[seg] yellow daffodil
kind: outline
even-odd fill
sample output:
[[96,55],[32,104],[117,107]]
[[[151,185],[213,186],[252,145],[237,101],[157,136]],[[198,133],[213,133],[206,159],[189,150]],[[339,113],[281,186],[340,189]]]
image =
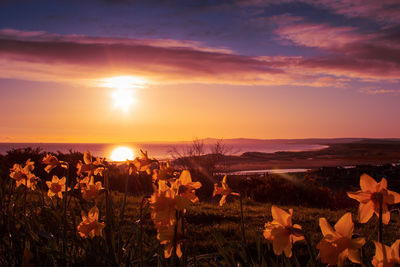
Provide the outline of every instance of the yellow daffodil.
[[351,262],[356,263],[361,263],[359,254],[358,250],[365,244],[365,238],[358,238],[352,239],[353,232],[354,226],[351,213],[347,213],[341,217],[335,225],[333,229],[330,225],[325,218],[319,218],[319,224],[324,238],[318,243],[317,248],[320,252],[321,263],[326,263],[333,265],[343,266],[345,259],[348,258]]
[[30,161],[30,159],[29,158],[26,162],[24,167],[23,167],[19,164],[15,164],[14,163],[13,168],[10,169],[10,177],[16,181],[16,187],[23,185],[32,190],[36,190],[37,180],[41,180],[39,178],[34,175],[34,174],[30,172],[34,170],[34,162]]
[[159,169],[155,169],[153,170],[153,174],[152,176],[153,182],[163,180],[167,180],[173,177],[174,173],[174,171],[169,162],[168,161],[166,162],[160,162],[159,165]]
[[81,190],[82,198],[86,200],[91,200],[96,199],[100,192],[100,191],[104,189],[100,181],[96,181],[98,182],[94,183],[94,178],[92,175],[89,179],[89,177],[86,177],[84,182],[85,182],[84,186],[79,187],[81,188]]
[[399,255],[400,243],[400,238],[393,243],[391,247],[385,245],[376,241],[373,241],[375,245],[376,249],[376,251],[375,255],[372,260],[372,262],[373,266],[378,267],[391,267],[400,266],[400,259]]
[[198,189],[203,185],[199,182],[192,182],[191,175],[189,171],[187,170],[183,170],[179,178],[173,183],[173,187],[178,191],[179,195],[188,199],[192,202],[194,203],[198,201],[199,200],[194,191]]
[[[169,258],[172,254],[172,253],[174,246],[174,239],[176,243],[176,254],[180,259],[182,256],[181,243],[183,242],[183,238],[181,221],[178,221],[176,226],[174,225],[163,226],[159,228],[158,227],[158,232],[157,237],[160,241],[160,244],[165,245],[164,252],[164,256],[165,258]],[[176,227],[176,231],[175,233],[175,229]]]
[[80,175],[83,173],[87,173],[89,175],[87,176],[98,175],[98,174],[102,175],[105,168],[106,163],[104,159],[98,158],[94,161],[92,161],[92,156],[90,152],[86,151],[83,156],[84,162],[79,161],[77,165],[77,174]]
[[188,199],[175,194],[174,190],[169,188],[162,192],[154,192],[150,199],[151,209],[152,209],[151,213],[151,217],[156,226],[157,227],[163,225],[163,226],[170,225],[174,225],[176,218],[176,211],[183,211],[190,205],[190,201]]
[[63,168],[67,169],[69,164],[63,161],[59,161],[56,156],[50,154],[46,154],[46,156],[42,159],[42,163],[48,165],[45,167],[45,171],[48,173],[52,172],[50,171],[52,170],[58,166],[60,166]]
[[145,172],[150,175],[151,173],[150,167],[153,160],[150,160],[148,157],[147,151],[145,152],[141,150],[140,151],[142,156],[141,158],[137,157],[132,161],[128,160],[126,161],[128,166],[129,166],[129,174],[133,174],[131,173],[136,172],[138,173],[141,172]]
[[226,203],[226,199],[228,195],[240,196],[240,194],[238,193],[233,192],[229,187],[227,183],[227,176],[225,175],[221,183],[222,185],[222,187],[218,187],[218,185],[216,184],[214,184],[214,189],[213,196],[221,194],[222,196],[219,202],[219,205],[222,206]]
[[400,202],[400,194],[389,190],[387,190],[387,180],[384,178],[382,178],[381,182],[377,183],[373,178],[366,174],[363,174],[360,179],[360,184],[361,190],[356,192],[349,192],[347,193],[349,197],[355,199],[360,202],[359,211],[359,222],[364,223],[368,222],[371,217],[375,214],[379,217],[380,201],[381,199],[382,203],[382,221],[384,224],[388,224],[390,220],[390,212],[387,206],[389,204],[395,204]]
[[[60,180],[57,176],[53,176],[52,181],[47,181],[46,183],[49,189],[48,192],[48,196],[51,197],[55,196],[55,194],[58,198],[62,199],[62,194],[65,190],[66,184],[65,186],[66,180],[65,176],[61,179]],[[68,192],[70,190],[69,186],[68,188]]]
[[283,251],[287,257],[292,257],[292,244],[296,242],[304,239],[304,238],[301,226],[296,224],[292,225],[292,220],[293,210],[290,208],[289,213],[275,206],[271,206],[271,210],[273,221],[265,224],[265,229],[263,234],[266,239],[272,242],[274,253],[277,255],[281,255]]
[[93,238],[95,236],[102,236],[102,231],[106,224],[98,222],[99,212],[98,208],[95,205],[89,212],[87,215],[82,211],[82,222],[78,225],[77,229],[80,236],[84,238],[88,238],[89,237]]

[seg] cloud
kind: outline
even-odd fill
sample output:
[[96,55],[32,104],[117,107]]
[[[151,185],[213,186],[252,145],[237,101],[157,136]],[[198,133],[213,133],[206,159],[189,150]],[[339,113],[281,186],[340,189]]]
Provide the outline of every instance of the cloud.
[[327,24],[318,24],[305,21],[305,19],[284,14],[284,15],[271,18],[271,22],[275,23],[275,27],[274,33],[278,36],[277,39],[287,45],[303,46],[318,49],[324,55],[307,58],[303,58],[296,67],[308,69],[313,72],[328,74],[336,76],[345,76],[353,78],[360,78],[365,80],[372,79],[382,79],[386,78],[398,80],[400,76],[400,46],[399,33],[390,28],[385,30],[375,32],[363,33],[358,29],[354,27],[340,27]]
[[391,89],[373,88],[364,88],[366,89],[361,89],[360,92],[363,93],[372,95],[385,94],[400,94],[400,89]]
[[341,14],[351,18],[357,17],[358,18],[366,18],[377,21],[387,23],[394,23],[398,24],[400,20],[400,2],[397,0],[387,0],[383,1],[369,0],[322,0],[318,1],[308,0],[304,0],[309,4],[324,8],[332,11],[338,14]]
[[[278,28],[277,33],[282,39],[287,39],[299,45],[314,47],[328,51],[329,55],[312,57],[294,56],[255,57],[240,55],[228,49],[209,47],[199,42],[183,40],[153,39],[101,38],[78,35],[64,35],[50,34],[40,31],[30,32],[7,29],[0,30],[0,77],[31,80],[73,82],[86,82],[116,75],[129,75],[140,76],[154,83],[208,83],[258,85],[295,85],[344,87],[353,79],[367,79],[375,81],[400,78],[399,56],[390,56],[399,49],[393,44],[390,53],[383,51],[379,45],[375,46],[364,41],[373,37],[356,34],[353,28],[331,28],[327,25],[320,26],[304,23],[304,32],[299,34],[291,30],[292,25],[287,24]],[[315,27],[316,34],[321,36],[312,39],[312,31],[307,29]],[[337,36],[336,42],[323,41]],[[297,25],[301,25],[300,20],[295,20]]]

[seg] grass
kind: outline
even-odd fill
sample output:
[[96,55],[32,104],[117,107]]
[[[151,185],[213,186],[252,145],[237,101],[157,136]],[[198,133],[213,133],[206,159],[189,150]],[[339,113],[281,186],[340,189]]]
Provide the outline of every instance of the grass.
[[[215,236],[219,234],[224,238],[227,243],[236,242],[241,240],[239,201],[232,198],[225,206],[221,207],[216,203],[210,202],[197,203],[193,204],[186,214],[187,226],[187,237],[188,251],[189,255],[200,255],[210,253],[214,253],[218,251],[218,245],[216,241]],[[363,249],[364,255],[363,259],[366,263],[370,261],[374,254],[374,246],[371,240],[377,240],[377,219],[375,215],[371,221],[366,224],[360,224],[356,222],[357,216],[357,209],[345,210],[335,210],[311,208],[306,208],[299,206],[278,206],[286,210],[291,208],[294,210],[293,223],[300,224],[309,235],[311,240],[312,246],[315,247],[322,238],[322,234],[319,227],[319,218],[325,217],[332,226],[333,226],[342,215],[347,212],[352,212],[355,228],[354,233],[366,238],[367,242]],[[245,228],[249,248],[255,250],[257,241],[262,235],[265,222],[272,221],[271,210],[272,203],[262,203],[246,200],[244,204]],[[392,220],[390,224],[384,227],[384,237],[383,242],[386,244],[392,244],[399,236],[398,229],[400,229],[400,217],[398,213],[392,213]],[[141,198],[137,197],[128,197],[128,202],[125,221],[129,222],[138,217]],[[301,242],[294,245],[295,249],[298,250],[298,257],[303,258],[307,258],[308,254],[305,242]],[[145,221],[145,229],[150,234],[156,234],[148,214]],[[117,197],[119,200],[123,197]]]

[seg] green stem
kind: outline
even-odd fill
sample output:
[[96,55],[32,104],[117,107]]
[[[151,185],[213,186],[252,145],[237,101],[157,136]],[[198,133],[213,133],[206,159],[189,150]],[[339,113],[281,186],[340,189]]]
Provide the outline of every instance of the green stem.
[[247,244],[246,240],[245,231],[244,220],[243,207],[242,198],[242,194],[240,194],[240,207],[241,223],[242,239],[242,240],[245,245]]
[[383,240],[383,222],[382,218],[383,208],[383,196],[380,192],[378,200],[379,202],[379,219],[378,236],[378,241],[381,243],[383,243],[382,238]]
[[67,168],[65,172],[66,176],[65,187],[63,203],[64,212],[63,215],[63,241],[62,250],[64,257],[64,265],[66,265],[66,263],[65,261],[67,257],[66,252],[66,241],[67,223],[67,202],[68,194],[69,176],[69,171]]
[[129,180],[130,176],[129,173],[126,178],[125,185],[125,190],[124,197],[120,212],[120,217],[119,221],[121,222],[123,219],[123,217],[125,209],[127,196]]
[[107,172],[104,172],[105,195],[106,201],[106,239],[108,250],[109,256],[114,265],[116,265],[115,250],[114,251],[113,241],[112,224],[113,226],[112,219],[111,200],[109,182]]

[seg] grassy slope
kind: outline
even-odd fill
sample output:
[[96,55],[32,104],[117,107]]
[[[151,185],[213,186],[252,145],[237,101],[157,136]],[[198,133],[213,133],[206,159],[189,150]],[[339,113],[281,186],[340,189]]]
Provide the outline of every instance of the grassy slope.
[[[190,254],[195,255],[206,253],[212,253],[217,251],[214,235],[215,232],[222,234],[229,241],[241,241],[240,220],[240,210],[239,201],[231,200],[227,205],[220,207],[215,203],[201,203],[193,204],[187,214],[187,237]],[[318,223],[319,217],[325,217],[333,226],[340,217],[349,211],[353,213],[353,220],[357,219],[357,207],[351,210],[339,210],[333,211],[325,209],[305,208],[298,206],[279,206],[287,210],[292,207],[294,211],[293,222],[301,225],[309,235],[314,248],[322,237]],[[262,236],[263,227],[266,222],[272,220],[271,211],[271,204],[259,203],[251,201],[246,201],[244,206],[246,232],[248,243],[251,247],[255,247],[255,242],[256,238]],[[355,223],[355,231],[353,232],[367,238],[368,243],[364,246],[365,262],[369,262],[374,253],[374,244],[370,241],[378,239],[375,226],[377,221],[375,216],[366,224],[361,224]],[[392,217],[390,224],[384,227],[384,243],[391,244],[400,237],[398,230],[400,227],[400,216],[396,212]],[[129,201],[127,215],[128,222],[137,219],[140,202],[140,198],[130,197]],[[298,254],[308,255],[306,249],[304,242],[295,245]],[[146,224],[146,229],[153,233],[152,223],[147,215]]]

